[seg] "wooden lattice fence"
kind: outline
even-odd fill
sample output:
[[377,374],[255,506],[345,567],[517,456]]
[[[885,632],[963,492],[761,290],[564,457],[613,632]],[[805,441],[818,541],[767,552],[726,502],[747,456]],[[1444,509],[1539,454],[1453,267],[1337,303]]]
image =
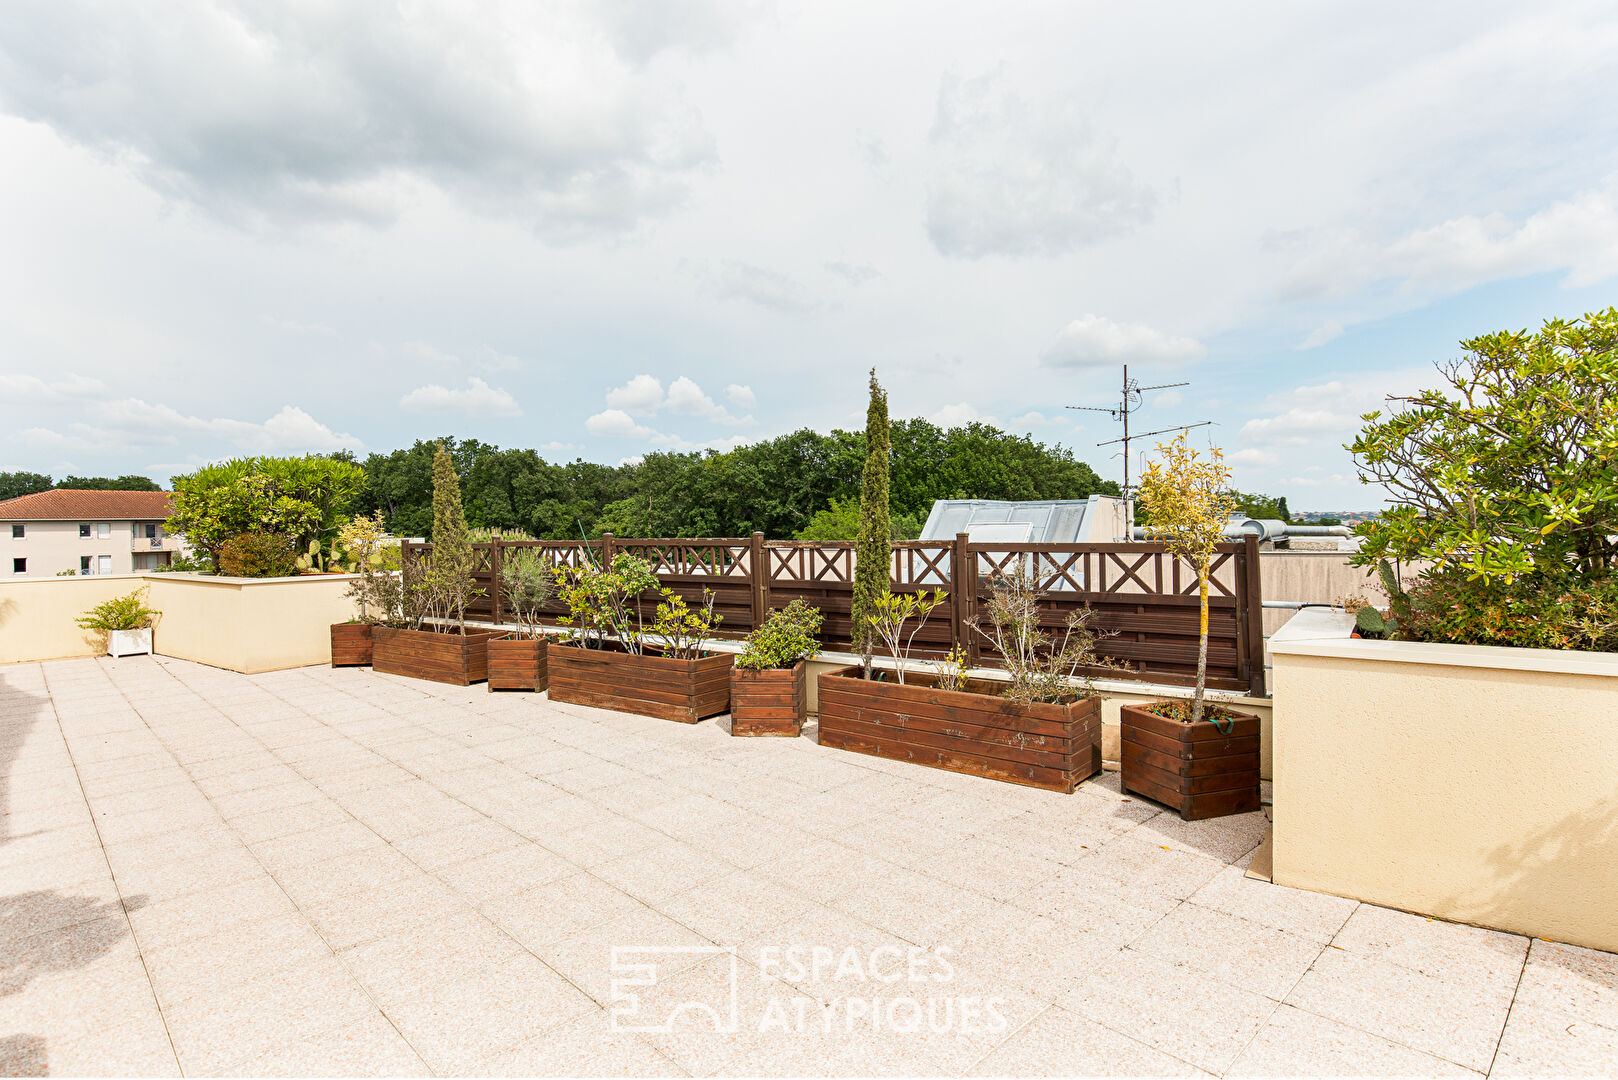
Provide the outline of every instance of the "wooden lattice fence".
[[[915,655],[934,659],[963,643],[975,665],[997,666],[999,659],[983,636],[970,630],[971,621],[989,598],[991,576],[1024,561],[1040,583],[1042,626],[1058,634],[1070,612],[1083,606],[1095,611],[1094,625],[1106,632],[1098,652],[1128,669],[1108,676],[1184,685],[1194,680],[1198,633],[1197,580],[1189,564],[1151,543],[1077,544],[973,544],[964,533],[952,541],[909,541],[893,543],[890,577],[894,592],[940,591],[947,599],[915,634]],[[481,594],[468,609],[472,619],[498,623],[507,621],[499,588],[501,560],[514,549],[537,549],[553,566],[610,559],[620,551],[647,559],[664,584],[695,605],[712,590],[722,637],[743,637],[773,611],[800,597],[820,608],[826,617],[820,638],[827,651],[851,649],[851,601],[855,556],[853,542],[769,541],[757,534],[743,539],[619,539],[609,535],[596,542],[496,541],[474,545],[474,577]],[[1211,587],[1208,686],[1259,694],[1265,691],[1257,541],[1251,538],[1218,546]],[[430,551],[430,545],[406,543],[403,555],[411,559]],[[549,623],[566,610],[554,601],[545,613]]]

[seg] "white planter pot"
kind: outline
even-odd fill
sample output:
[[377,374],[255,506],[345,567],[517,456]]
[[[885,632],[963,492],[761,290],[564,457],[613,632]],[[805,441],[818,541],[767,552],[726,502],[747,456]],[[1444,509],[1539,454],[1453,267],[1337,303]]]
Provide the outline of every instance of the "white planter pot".
[[114,657],[147,654],[152,653],[152,628],[146,628],[137,630],[107,631],[107,655]]

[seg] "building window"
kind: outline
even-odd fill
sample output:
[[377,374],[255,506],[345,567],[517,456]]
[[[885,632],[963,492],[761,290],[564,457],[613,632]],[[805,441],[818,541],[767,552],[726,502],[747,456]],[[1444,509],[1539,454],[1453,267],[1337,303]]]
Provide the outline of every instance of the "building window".
[[88,575],[93,574],[92,556],[80,556],[80,562],[79,573],[83,575]]
[[26,526],[22,524],[13,524],[11,527],[11,534],[13,539],[21,539],[25,538],[26,532]]
[[98,523],[96,527],[97,535],[97,539],[106,539],[110,538],[110,523]]
[[157,523],[154,521],[147,521],[145,536],[149,539],[156,539],[157,535]]
[[79,523],[79,538],[91,538],[92,534],[92,526],[88,523]]
[[27,574],[27,562],[26,558],[13,558],[13,574]]
[[111,563],[111,556],[107,555],[101,555],[97,557],[97,574],[109,574],[112,572]]

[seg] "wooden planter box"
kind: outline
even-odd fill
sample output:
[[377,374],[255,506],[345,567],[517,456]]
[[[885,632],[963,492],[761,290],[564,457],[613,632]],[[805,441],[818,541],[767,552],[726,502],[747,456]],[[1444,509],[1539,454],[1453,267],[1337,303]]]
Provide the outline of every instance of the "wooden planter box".
[[363,666],[371,664],[373,647],[373,624],[361,622],[330,624],[331,646],[331,663],[332,667],[347,666]]
[[730,676],[732,736],[798,736],[807,714],[807,661],[800,660],[790,668],[756,670],[733,666]]
[[488,687],[490,691],[502,690],[544,691],[548,686],[547,648],[545,639],[513,636],[490,638],[487,645],[488,657]]
[[488,675],[488,641],[499,631],[470,631],[465,634],[427,630],[410,630],[376,626],[372,634],[372,666],[374,671],[401,675],[464,686],[485,680]]
[[734,657],[731,653],[709,654],[690,661],[655,655],[632,655],[617,647],[606,649],[585,648],[553,641],[547,644],[550,700],[610,709],[690,723],[728,711],[730,698],[730,673]]
[[1142,706],[1126,705],[1120,711],[1122,789],[1164,804],[1178,811],[1186,821],[1260,810],[1260,724],[1258,716],[1235,714],[1235,725],[1228,736],[1207,720],[1192,724],[1159,715]]
[[1092,698],[1068,704],[1019,704],[1002,697],[1003,683],[973,680],[964,691],[934,688],[924,673],[916,684],[864,680],[858,666],[819,675],[819,744],[1070,794],[1079,783],[1102,771],[1100,701]]

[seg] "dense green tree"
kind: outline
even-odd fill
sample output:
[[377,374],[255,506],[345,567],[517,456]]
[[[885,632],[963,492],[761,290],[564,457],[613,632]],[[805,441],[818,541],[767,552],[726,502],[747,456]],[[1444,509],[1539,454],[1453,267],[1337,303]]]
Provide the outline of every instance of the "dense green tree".
[[1236,512],[1252,518],[1288,522],[1292,520],[1285,496],[1273,497],[1264,494],[1236,492],[1230,492],[1235,502]]
[[51,479],[48,475],[22,471],[0,472],[0,501],[49,490],[53,487]]
[[[816,513],[805,528],[794,534],[794,539],[809,541],[852,541],[858,538],[861,517],[859,502],[854,499],[833,499],[829,507]],[[926,520],[915,516],[895,514],[892,518],[892,536],[894,540],[910,540],[918,538]]]
[[185,536],[190,546],[216,564],[219,549],[227,540],[246,533],[272,533],[287,537],[298,551],[315,541],[325,548],[354,507],[366,481],[362,469],[350,463],[313,455],[304,457],[254,457],[234,459],[172,478],[174,497],[166,529]]
[[161,486],[144,475],[129,474],[115,478],[68,476],[54,485],[57,489],[84,490],[161,491]]
[[878,382],[873,368],[869,385],[870,396],[866,432],[866,457],[860,499],[860,525],[856,540],[851,612],[853,647],[861,654],[866,678],[870,678],[875,635],[871,622],[877,613],[879,604],[891,591],[890,430],[887,395]]

